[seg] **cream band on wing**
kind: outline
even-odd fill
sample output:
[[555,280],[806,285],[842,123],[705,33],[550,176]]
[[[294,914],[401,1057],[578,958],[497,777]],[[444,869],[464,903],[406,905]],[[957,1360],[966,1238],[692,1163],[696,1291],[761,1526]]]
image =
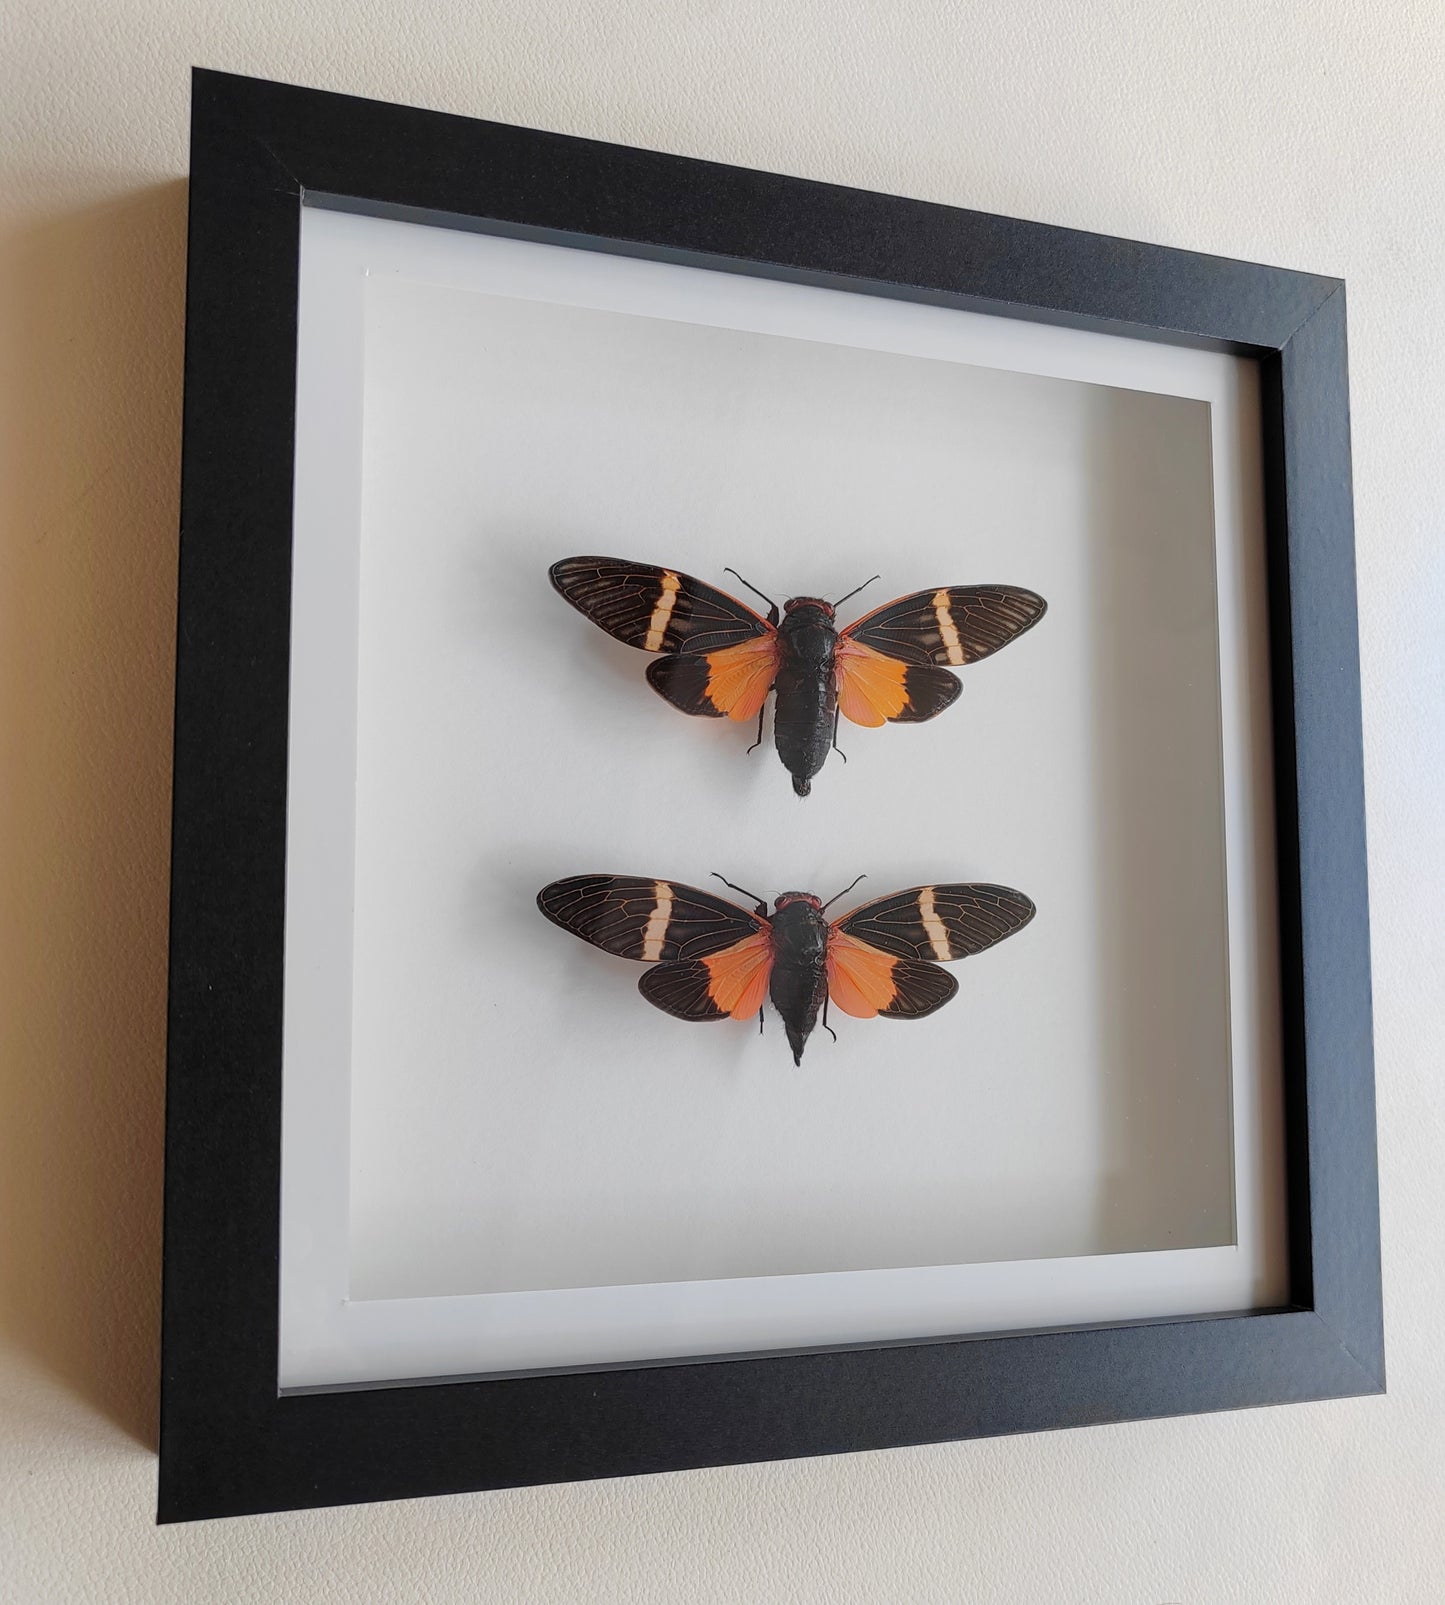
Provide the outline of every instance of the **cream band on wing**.
[[929,886],[921,889],[919,904],[920,917],[935,958],[940,961],[948,961],[953,955],[945,925],[935,911],[933,886]]
[[662,591],[650,617],[648,631],[644,645],[647,651],[659,651],[662,647],[668,623],[680,586],[679,577],[671,572],[665,572],[662,579]]
[[949,663],[956,666],[963,665],[967,660],[952,617],[948,590],[938,590],[931,599],[942,641],[947,651]]
[[643,951],[641,956],[644,961],[657,961],[661,956],[671,915],[672,905],[671,887],[668,882],[658,881],[654,883],[656,901],[643,934]]

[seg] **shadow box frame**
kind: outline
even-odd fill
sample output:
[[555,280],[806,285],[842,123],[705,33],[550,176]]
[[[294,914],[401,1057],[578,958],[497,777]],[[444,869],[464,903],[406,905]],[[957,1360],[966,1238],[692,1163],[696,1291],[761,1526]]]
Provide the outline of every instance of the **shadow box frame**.
[[[159,1520],[178,1520],[805,1456],[1381,1392],[1384,1387],[1362,765],[1343,283],[1339,280],[668,155],[199,70],[193,85],[173,822]],[[278,1385],[283,978],[299,242],[302,203],[1232,354],[1259,364],[1275,810],[1289,1300],[1271,1309],[518,1374],[283,1392]]]

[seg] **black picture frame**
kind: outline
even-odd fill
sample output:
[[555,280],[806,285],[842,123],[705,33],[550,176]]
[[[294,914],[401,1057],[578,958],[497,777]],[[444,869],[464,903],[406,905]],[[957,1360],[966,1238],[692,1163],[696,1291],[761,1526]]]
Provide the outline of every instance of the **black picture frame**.
[[[200,70],[194,76],[174,781],[159,1520],[185,1519],[792,1457],[1378,1392],[1384,1385],[1344,286],[1339,280],[666,155]],[[509,1377],[280,1394],[276,1380],[290,583],[299,227],[302,201],[1241,354],[1258,361],[1262,378],[1286,1113],[1290,1303],[1264,1311]]]

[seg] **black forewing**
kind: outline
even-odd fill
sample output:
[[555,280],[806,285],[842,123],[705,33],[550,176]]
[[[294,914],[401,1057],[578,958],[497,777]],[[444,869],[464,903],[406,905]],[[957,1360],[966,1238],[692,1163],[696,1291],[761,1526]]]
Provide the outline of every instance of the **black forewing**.
[[617,640],[644,651],[707,653],[772,632],[772,626],[750,608],[725,593],[679,571],[608,558],[584,556],[559,560],[548,572],[554,588],[573,606]]
[[698,959],[717,952],[763,929],[765,923],[751,912],[706,891],[661,880],[609,875],[580,875],[553,882],[538,893],[537,906],[550,921],[610,953],[638,961],[672,961]]
[[835,922],[838,930],[900,959],[944,962],[981,952],[1028,924],[1036,912],[1034,903],[1024,894],[1010,887],[981,883],[954,883],[912,888],[863,905]]
[[1046,612],[1047,602],[1031,590],[1005,585],[974,585],[919,591],[885,605],[846,628],[842,634],[902,662],[919,666],[960,667],[989,656],[1032,627]]

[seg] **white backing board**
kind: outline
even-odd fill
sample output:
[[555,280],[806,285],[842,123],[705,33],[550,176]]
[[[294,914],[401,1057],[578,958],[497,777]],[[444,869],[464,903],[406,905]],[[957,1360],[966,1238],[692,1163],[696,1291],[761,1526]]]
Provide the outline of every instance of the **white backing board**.
[[[1257,1305],[1283,1290],[1257,400],[1250,366],[1232,359],[766,281],[307,209],[303,229],[288,891],[282,1383],[299,1385],[639,1358]],[[546,565],[578,551],[662,562],[727,587],[726,563],[772,594],[838,594],[882,573],[842,618],[922,586],[1002,579],[1040,590],[1051,610],[1034,632],[964,675],[957,706],[924,727],[850,730],[804,803],[742,726],[682,718],[647,689],[644,655],[611,642],[550,592]],[[924,1022],[838,1021],[793,1069],[779,1027],[686,1026],[650,1009],[635,990],[639,967],[603,956],[542,921],[532,901],[547,879],[599,869],[702,882],[712,869],[769,897],[792,886],[828,896],[866,869],[853,901],[931,879],[998,879],[1029,892],[1041,912],[1018,937],[957,967],[959,998]]]

